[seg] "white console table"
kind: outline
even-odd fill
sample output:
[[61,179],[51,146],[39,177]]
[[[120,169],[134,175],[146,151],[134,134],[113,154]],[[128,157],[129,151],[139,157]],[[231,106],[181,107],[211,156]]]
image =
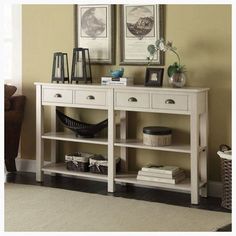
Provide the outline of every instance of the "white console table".
[[[139,86],[128,86],[124,87],[110,86],[105,86],[93,84],[82,85],[70,84],[35,83],[36,87],[36,175],[36,181],[43,181],[43,172],[57,173],[85,178],[107,181],[109,192],[115,192],[115,183],[126,183],[143,186],[154,187],[170,190],[191,193],[191,204],[199,204],[199,195],[207,197],[207,154],[208,148],[207,144],[208,136],[208,88],[158,88]],[[127,126],[127,112],[130,111],[175,114],[182,114],[190,116],[190,143],[186,144],[180,143],[174,143],[170,146],[158,147],[153,147],[142,144],[142,140],[130,140],[126,138]],[[167,184],[144,181],[137,180],[135,174],[129,174],[127,166],[128,161],[127,148],[138,148],[190,154],[190,178],[178,184]],[[108,176],[86,172],[75,172],[67,170],[64,163],[57,163],[56,156],[56,141],[66,141],[82,143],[98,144],[107,146],[108,156]],[[98,109],[108,110],[108,138],[76,138],[74,133],[62,132],[57,132],[56,125],[56,107],[68,107]],[[43,122],[44,106],[51,106],[51,132],[45,134]],[[120,147],[120,154],[122,161],[122,170],[126,174],[116,174],[114,156],[114,147]],[[44,165],[44,142],[45,138],[51,140],[51,163],[48,165]],[[115,111],[120,111],[120,135],[119,139],[116,138],[115,129]]]

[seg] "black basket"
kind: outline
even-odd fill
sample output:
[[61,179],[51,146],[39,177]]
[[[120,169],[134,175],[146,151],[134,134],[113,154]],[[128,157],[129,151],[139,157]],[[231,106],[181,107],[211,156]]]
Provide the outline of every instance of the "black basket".
[[[108,168],[107,164],[108,160],[101,155],[95,155],[94,157],[90,158],[90,163],[89,168],[91,173],[94,173],[107,175],[108,173]],[[119,172],[120,170],[120,158],[117,158],[116,161],[116,172]],[[105,162],[105,166],[104,164]]]
[[87,162],[88,163],[82,162],[78,162],[76,163],[72,161],[67,161],[66,164],[66,168],[69,170],[81,172],[88,172],[89,170],[89,163]]
[[108,119],[105,120],[97,124],[90,124],[75,120],[67,116],[58,110],[56,110],[56,112],[57,116],[64,126],[69,129],[75,132],[77,138],[79,134],[79,136],[87,138],[92,138],[94,137],[96,133],[100,132],[102,129],[107,128],[108,124]]
[[88,172],[89,170],[89,158],[93,157],[93,154],[87,153],[77,152],[75,153],[66,155],[65,158],[66,166],[68,170],[83,172]]

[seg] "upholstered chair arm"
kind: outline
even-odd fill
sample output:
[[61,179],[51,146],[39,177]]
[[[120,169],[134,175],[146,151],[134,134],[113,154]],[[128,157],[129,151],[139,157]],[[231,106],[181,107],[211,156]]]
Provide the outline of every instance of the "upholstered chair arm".
[[18,96],[13,96],[10,98],[11,106],[11,110],[13,110],[23,112],[24,110],[26,98],[24,95],[16,95]]

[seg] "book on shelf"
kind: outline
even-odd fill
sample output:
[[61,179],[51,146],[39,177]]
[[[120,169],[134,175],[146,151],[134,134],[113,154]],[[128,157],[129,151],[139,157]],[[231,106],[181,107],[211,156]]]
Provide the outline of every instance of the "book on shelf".
[[182,174],[177,177],[172,179],[168,178],[162,178],[147,176],[141,175],[137,175],[137,180],[140,180],[154,182],[164,183],[171,184],[176,184],[180,182],[185,179],[185,175],[184,173]]
[[139,172],[138,170],[138,175],[145,176],[154,177],[161,178],[165,178],[170,179],[175,178],[184,173],[184,172],[181,168],[179,171],[173,174],[158,173],[154,172],[140,170]]
[[104,85],[125,85],[125,86],[129,85],[133,85],[133,78],[125,77],[116,78],[108,77],[101,77],[101,84]]
[[152,172],[156,173],[165,174],[174,175],[181,171],[181,168],[176,166],[170,166],[154,165],[148,165],[144,167],[143,166],[141,170],[144,171],[148,172]]

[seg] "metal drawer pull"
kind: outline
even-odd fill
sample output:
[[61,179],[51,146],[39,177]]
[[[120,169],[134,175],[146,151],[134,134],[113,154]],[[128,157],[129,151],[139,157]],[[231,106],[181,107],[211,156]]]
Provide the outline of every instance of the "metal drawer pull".
[[58,93],[53,96],[56,98],[61,98],[62,96],[62,95]]
[[165,102],[165,104],[175,104],[175,101],[172,99],[167,99]]
[[94,100],[96,98],[92,95],[90,95],[86,97],[88,98],[86,99],[90,100]]
[[138,101],[135,97],[131,97],[127,100],[130,102],[137,102]]

